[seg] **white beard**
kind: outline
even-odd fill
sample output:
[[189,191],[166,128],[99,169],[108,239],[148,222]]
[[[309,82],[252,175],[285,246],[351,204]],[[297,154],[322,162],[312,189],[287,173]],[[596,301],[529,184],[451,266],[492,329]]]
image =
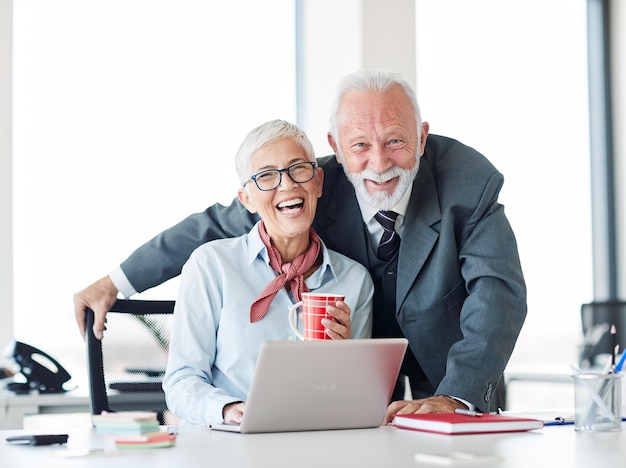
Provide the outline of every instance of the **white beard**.
[[[379,210],[391,210],[402,198],[413,182],[419,169],[420,157],[417,156],[415,166],[411,169],[402,169],[398,167],[393,167],[381,174],[377,173],[371,169],[366,169],[358,173],[349,173],[346,169],[345,163],[343,167],[347,177],[362,198],[370,205]],[[398,183],[394,192],[390,194],[385,191],[380,191],[373,193],[369,192],[365,184],[365,180],[371,180],[378,183],[383,183],[395,177],[399,177]]]

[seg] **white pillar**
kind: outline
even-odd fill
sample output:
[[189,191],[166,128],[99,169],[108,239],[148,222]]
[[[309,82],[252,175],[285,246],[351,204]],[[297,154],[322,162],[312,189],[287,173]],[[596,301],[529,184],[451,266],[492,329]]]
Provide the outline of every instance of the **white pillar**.
[[616,182],[615,186],[616,196],[616,231],[618,262],[618,297],[626,300],[626,85],[626,27],[626,2],[619,0],[612,0],[610,7],[611,11],[611,49],[613,112],[613,119],[614,125],[613,138],[615,161]]
[[390,68],[402,73],[415,87],[416,65],[415,46],[415,0],[300,0],[298,4],[299,14],[299,98],[298,124],[306,131],[314,146],[317,156],[332,154],[326,138],[330,109],[336,86],[340,79],[351,72],[365,68]]
[[13,15],[12,0],[0,0],[0,366],[4,361],[4,349],[13,338],[13,260],[12,237],[12,29]]

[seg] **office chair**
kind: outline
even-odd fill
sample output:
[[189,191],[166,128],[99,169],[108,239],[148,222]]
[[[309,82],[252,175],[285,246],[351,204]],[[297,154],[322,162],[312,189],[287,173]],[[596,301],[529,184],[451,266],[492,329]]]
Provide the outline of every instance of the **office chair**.
[[615,344],[610,333],[611,326],[616,325],[616,342],[620,347],[620,353],[626,349],[626,301],[607,301],[581,304],[581,316],[584,340],[583,347],[580,356],[580,367],[603,367],[607,358],[613,353]]
[[86,334],[87,360],[91,413],[99,414],[103,411],[129,411],[140,410],[157,412],[161,424],[167,424],[173,417],[167,410],[164,393],[161,386],[166,364],[173,319],[174,301],[128,300],[117,300],[107,315],[105,336],[102,341],[97,339],[93,333],[94,312],[90,309],[86,309]]

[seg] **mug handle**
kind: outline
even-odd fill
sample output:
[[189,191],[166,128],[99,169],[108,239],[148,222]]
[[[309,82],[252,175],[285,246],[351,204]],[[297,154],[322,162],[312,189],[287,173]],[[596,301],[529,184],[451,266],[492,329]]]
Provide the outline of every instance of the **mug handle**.
[[290,307],[288,316],[290,325],[292,329],[292,330],[296,335],[296,336],[302,340],[305,340],[305,338],[300,332],[297,328],[296,322],[295,319],[296,310],[303,305],[302,301],[300,301]]

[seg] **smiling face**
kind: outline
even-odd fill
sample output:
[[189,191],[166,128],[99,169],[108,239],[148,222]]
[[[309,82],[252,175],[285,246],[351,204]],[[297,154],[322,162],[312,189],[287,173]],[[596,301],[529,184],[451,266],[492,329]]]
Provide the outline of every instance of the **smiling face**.
[[344,95],[338,110],[337,141],[329,133],[329,141],[351,182],[370,204],[380,209],[390,209],[400,200],[415,178],[419,165],[419,158],[422,154],[428,132],[428,123],[422,123],[420,139],[418,138],[417,123],[414,108],[401,87],[397,84],[384,92],[370,91],[347,91]]
[[[323,170],[316,167],[314,177],[306,183],[295,183],[286,172],[282,172],[282,180],[279,186],[272,190],[262,192],[252,180],[238,192],[238,198],[251,213],[258,213],[263,220],[272,243],[285,255],[290,256],[293,249],[300,251],[303,245],[305,250],[309,240],[309,231],[315,215],[317,204],[317,199],[322,195]],[[251,158],[251,175],[256,174],[261,171],[272,169],[283,169],[297,163],[310,161],[301,146],[290,138],[282,138],[266,145],[254,152]],[[288,245],[290,254],[283,253],[283,247]]]

